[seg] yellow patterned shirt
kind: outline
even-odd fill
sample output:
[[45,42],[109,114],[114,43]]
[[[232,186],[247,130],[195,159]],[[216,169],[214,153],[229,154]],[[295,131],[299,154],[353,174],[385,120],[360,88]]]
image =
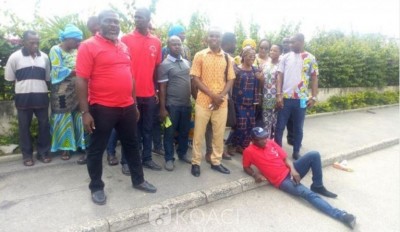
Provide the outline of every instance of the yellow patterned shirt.
[[[219,53],[215,53],[209,48],[208,48],[196,53],[193,61],[190,73],[190,75],[198,77],[200,81],[210,89],[213,93],[217,94],[223,91],[226,83],[225,76],[225,71],[227,64],[223,51],[221,49]],[[196,104],[208,109],[208,105],[212,102],[211,98],[204,93],[199,90],[197,95]],[[227,79],[231,80],[235,79],[235,75],[233,67],[232,59],[228,54],[229,64],[227,75]],[[224,102],[220,107],[222,108],[227,106],[227,97]]]

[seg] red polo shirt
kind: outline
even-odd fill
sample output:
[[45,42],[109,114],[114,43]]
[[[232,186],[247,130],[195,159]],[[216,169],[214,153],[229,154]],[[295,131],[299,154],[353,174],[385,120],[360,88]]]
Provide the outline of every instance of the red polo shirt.
[[94,104],[98,104],[110,107],[125,107],[133,104],[134,102],[132,95],[133,85],[133,80],[130,65],[130,56],[126,45],[119,41],[115,44],[109,40],[106,39],[98,34],[81,43],[78,52],[76,66],[76,72],[78,76],[89,80],[88,95],[90,105]]
[[154,73],[156,66],[160,64],[162,57],[161,49],[161,44],[160,40],[156,37],[149,33],[145,36],[141,34],[136,30],[122,37],[121,40],[123,42],[128,46],[131,57],[131,64],[132,72],[136,82],[136,96],[141,97],[150,97],[155,95],[154,80]]
[[290,170],[286,165],[284,161],[287,156],[286,152],[277,144],[272,140],[268,139],[265,148],[261,148],[256,146],[257,145],[252,144],[245,149],[243,153],[243,167],[250,167],[252,164],[257,167],[263,176],[268,179],[271,184],[278,188],[282,182],[286,177],[289,174]]

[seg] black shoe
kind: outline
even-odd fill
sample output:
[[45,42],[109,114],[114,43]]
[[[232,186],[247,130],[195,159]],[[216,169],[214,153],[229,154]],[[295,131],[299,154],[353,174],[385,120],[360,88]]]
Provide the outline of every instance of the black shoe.
[[127,176],[128,176],[132,175],[130,174],[130,170],[128,164],[122,164],[122,173]]
[[151,193],[155,193],[157,190],[157,188],[148,182],[146,181],[142,182],[144,183],[138,185],[134,185],[133,187],[140,190]]
[[192,165],[191,172],[192,175],[196,177],[199,177],[200,175],[200,166],[198,165]]
[[292,158],[295,160],[297,160],[302,156],[298,153],[300,152],[295,152],[292,154]]
[[349,214],[345,212],[341,219],[343,223],[352,229],[354,229],[356,222],[356,217],[354,215],[350,214]]
[[185,155],[181,157],[180,156],[179,160],[186,163],[191,164],[191,159],[188,158],[187,155]]
[[211,169],[218,171],[224,174],[230,174],[230,173],[229,169],[228,169],[221,164],[219,165],[212,165],[211,163]]
[[311,186],[311,188],[310,188],[313,192],[317,193],[326,197],[332,198],[336,198],[337,196],[338,195],[327,190],[324,186],[318,187]]
[[293,144],[293,140],[288,138],[287,140],[287,144],[293,146],[294,142]]
[[104,192],[104,190],[99,190],[97,191],[96,191],[91,194],[92,200],[95,204],[100,205],[104,205],[106,202],[106,196]]
[[162,167],[157,164],[152,160],[148,160],[150,161],[147,161],[143,163],[143,167],[153,170],[160,171],[162,170]]
[[82,165],[86,164],[87,162],[87,158],[86,154],[82,154],[84,155],[81,155],[77,161],[77,164]]

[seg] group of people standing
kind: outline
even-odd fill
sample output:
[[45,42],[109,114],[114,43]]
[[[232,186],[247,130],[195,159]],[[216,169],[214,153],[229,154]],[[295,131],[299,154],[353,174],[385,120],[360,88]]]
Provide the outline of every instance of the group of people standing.
[[[70,160],[70,151],[85,150],[86,154],[77,161],[82,164],[86,163],[91,181],[89,185],[93,202],[100,205],[107,203],[102,174],[103,154],[107,147],[107,160],[110,166],[118,164],[115,154],[116,139],[120,139],[122,146],[121,164],[123,173],[131,176],[133,188],[154,194],[158,189],[144,178],[143,167],[153,170],[163,169],[152,158],[153,135],[161,121],[165,124],[163,140],[165,155],[165,169],[172,172],[175,167],[175,149],[180,161],[191,164],[191,174],[197,178],[202,174],[200,169],[204,137],[207,144],[205,159],[215,171],[228,175],[231,171],[221,163],[222,159],[230,160],[234,152],[244,153],[243,166],[245,171],[259,182],[261,177],[250,168],[251,163],[256,165],[264,177],[273,181],[269,171],[264,171],[265,160],[258,162],[257,153],[269,148],[263,153],[282,158],[281,164],[287,167],[274,185],[292,194],[312,198],[305,194],[295,194],[297,187],[282,187],[281,183],[288,185],[282,178],[291,173],[295,178],[296,185],[311,167],[314,175],[318,174],[312,187],[313,191],[329,197],[337,197],[322,185],[321,167],[307,164],[320,162],[319,154],[305,155],[304,162],[296,162],[295,166],[287,165],[286,155],[281,148],[283,132],[289,120],[294,123],[288,128],[293,135],[293,159],[303,160],[299,154],[303,133],[303,125],[306,108],[313,106],[316,100],[318,67],[314,56],[304,50],[304,35],[297,34],[290,38],[285,38],[283,47],[263,39],[257,47],[253,39],[244,40],[240,56],[234,58],[236,39],[233,33],[222,34],[220,28],[210,28],[207,34],[207,48],[196,53],[192,62],[189,50],[183,43],[185,38],[184,28],[178,25],[170,29],[167,45],[163,48],[159,39],[149,32],[151,12],[145,8],[136,9],[134,17],[135,30],[119,38],[120,30],[118,14],[110,10],[102,11],[97,18],[91,18],[87,24],[94,36],[84,41],[82,32],[75,25],[67,25],[60,35],[61,43],[51,48],[49,56],[39,51],[39,35],[33,31],[26,31],[23,36],[23,48],[10,56],[6,68],[5,79],[16,82],[15,91],[15,103],[17,108],[20,133],[20,142],[24,166],[34,165],[29,130],[33,112],[39,120],[38,159],[46,163],[51,161],[50,152],[61,151],[61,159]],[[228,112],[227,103],[228,97],[234,101],[237,122],[226,141],[227,149],[223,144]],[[192,109],[191,96],[195,99],[195,120],[192,157],[188,155],[188,139]],[[347,214],[320,202],[319,197],[317,203],[309,200],[323,211],[340,220]],[[49,100],[51,104],[51,128],[49,128],[48,109]],[[51,81],[51,93],[49,99],[46,81]],[[307,91],[311,82],[311,97]]]

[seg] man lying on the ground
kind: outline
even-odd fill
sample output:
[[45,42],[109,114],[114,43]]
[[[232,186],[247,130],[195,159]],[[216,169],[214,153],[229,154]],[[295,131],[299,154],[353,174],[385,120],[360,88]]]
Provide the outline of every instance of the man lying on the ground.
[[[268,132],[260,127],[256,127],[251,130],[252,143],[243,151],[243,167],[245,172],[253,177],[257,183],[261,182],[264,177],[275,187],[292,195],[301,197],[306,200],[318,209],[333,218],[342,222],[353,229],[356,223],[356,217],[342,210],[333,207],[326,201],[316,194],[317,193],[327,197],[334,198],[338,196],[329,191],[324,187],[322,179],[322,171],[321,160],[319,152],[313,151],[309,152],[294,162],[288,161],[286,152],[277,144],[272,140],[268,139]],[[307,174],[310,169],[312,170],[312,181],[311,190],[300,183],[300,180]],[[256,166],[261,173],[255,172],[250,165]]]

